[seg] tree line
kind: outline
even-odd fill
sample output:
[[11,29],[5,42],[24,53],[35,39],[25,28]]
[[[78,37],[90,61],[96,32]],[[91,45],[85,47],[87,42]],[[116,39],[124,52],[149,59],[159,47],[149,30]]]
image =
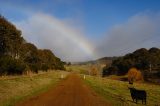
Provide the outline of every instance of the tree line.
[[156,72],[156,76],[159,77],[160,77],[160,49],[158,48],[153,47],[148,50],[144,48],[139,49],[132,53],[127,54],[124,56],[116,58],[118,59],[113,60],[112,64],[109,66],[104,67],[103,72],[104,77],[106,75],[114,74],[119,75],[123,75],[127,74],[129,69],[133,67],[137,68],[139,71],[140,69],[143,74],[144,75],[150,73]]
[[15,26],[2,16],[0,14],[0,75],[4,75],[21,74],[29,70],[36,73],[40,70],[46,71],[50,69],[54,69],[58,70],[58,69],[62,70],[66,69],[64,67],[64,62],[61,61],[60,58],[56,57],[52,51],[48,49],[39,49],[33,44],[26,41],[22,36],[22,35],[21,31],[16,28]]

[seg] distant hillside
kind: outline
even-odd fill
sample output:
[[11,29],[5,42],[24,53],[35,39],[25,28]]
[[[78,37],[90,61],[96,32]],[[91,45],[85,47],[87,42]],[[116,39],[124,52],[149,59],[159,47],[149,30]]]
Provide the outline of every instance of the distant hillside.
[[117,59],[119,57],[105,57],[95,60],[97,62],[101,64],[111,64],[113,60]]
[[112,65],[109,67],[106,66],[104,69],[103,74],[106,75],[114,74],[119,75],[123,75],[127,74],[129,69],[133,67],[137,68],[138,69],[143,73],[144,77],[144,78],[148,80],[150,78],[158,78],[159,80],[160,76],[160,49],[158,48],[153,47],[153,48],[148,49],[142,48],[137,50],[132,53],[127,54],[124,56],[116,58],[118,59],[113,60]]
[[119,57],[102,57],[104,58],[100,58],[96,60],[94,60],[83,62],[76,62],[72,64],[76,64],[81,65],[90,64],[98,64],[96,63],[103,64],[112,64],[112,61],[118,58]]

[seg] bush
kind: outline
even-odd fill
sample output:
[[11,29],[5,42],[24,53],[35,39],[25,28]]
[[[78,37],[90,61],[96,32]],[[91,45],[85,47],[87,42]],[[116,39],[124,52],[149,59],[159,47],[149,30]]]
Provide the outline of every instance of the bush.
[[32,72],[37,73],[38,73],[38,69],[39,65],[35,64],[30,64],[29,67],[30,68]]
[[47,71],[49,68],[49,66],[45,64],[44,63],[41,67],[41,68],[43,71]]
[[118,72],[118,68],[116,66],[113,66],[109,67],[104,67],[103,70],[102,76],[104,77],[110,75],[114,75],[115,73],[115,76]]
[[61,63],[57,64],[54,66],[54,69],[59,70],[66,70],[63,64]]
[[95,76],[97,76],[99,72],[98,71],[97,67],[94,65],[92,67],[91,65],[90,71],[90,75]]
[[143,78],[142,74],[139,70],[135,68],[131,68],[128,72],[128,79],[130,82],[139,81],[143,80]]
[[0,75],[5,75],[18,74],[22,74],[23,72],[24,70],[25,72],[25,67],[26,67],[24,63],[21,61],[13,58],[9,56],[4,56],[0,58]]

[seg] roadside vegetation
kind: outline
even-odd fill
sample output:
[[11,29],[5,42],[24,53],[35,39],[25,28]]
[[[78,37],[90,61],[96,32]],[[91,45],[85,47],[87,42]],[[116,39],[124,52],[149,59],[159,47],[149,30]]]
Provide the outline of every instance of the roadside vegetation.
[[0,106],[12,106],[16,103],[20,101],[22,102],[24,100],[28,98],[33,97],[48,90],[48,89],[52,88],[61,80],[60,77],[62,73],[65,76],[63,77],[67,76],[68,73],[63,71],[50,71],[48,72],[41,72],[38,74],[34,74],[26,76],[11,76],[1,77],[0,80]]

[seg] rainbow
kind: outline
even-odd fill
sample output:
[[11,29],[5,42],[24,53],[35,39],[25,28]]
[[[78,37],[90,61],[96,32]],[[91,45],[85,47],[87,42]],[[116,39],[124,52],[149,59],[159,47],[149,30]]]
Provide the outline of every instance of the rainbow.
[[[57,38],[59,39],[57,40],[65,39],[64,41],[67,41],[64,43],[70,42],[72,46],[72,43],[76,48],[80,51],[76,51],[81,54],[82,58],[86,59],[87,60],[91,59],[95,59],[96,57],[95,53],[94,52],[94,47],[92,43],[86,38],[82,32],[78,30],[68,23],[67,22],[69,21],[64,21],[57,18],[51,15],[46,14],[42,13],[35,13],[37,14],[33,14],[32,17],[28,17],[30,18],[19,23],[17,23],[17,26],[19,26],[19,28],[23,30],[23,34],[26,38],[28,40],[34,42],[38,42],[37,45],[40,44],[44,44],[42,43],[43,41],[41,40],[44,40],[44,42],[49,41],[47,42],[51,42],[50,46],[51,44],[52,46],[52,39]],[[73,57],[78,56],[76,52]],[[70,50],[72,50],[72,47],[68,49]],[[58,33],[56,34],[54,36],[54,33]],[[61,55],[63,55],[63,50],[62,53]],[[48,34],[47,36],[46,38],[46,34]],[[53,42],[53,46],[55,46],[54,44]],[[73,51],[69,51],[71,52]],[[82,60],[84,59],[80,59]],[[58,56],[58,53],[57,54]],[[65,56],[65,53],[64,54]]]
[[53,28],[60,32],[63,36],[69,39],[73,42],[82,50],[84,51],[82,52],[85,52],[87,56],[92,57],[90,58],[95,59],[96,57],[96,55],[94,53],[94,48],[91,43],[91,42],[88,41],[83,35],[84,34],[80,34],[82,33],[78,31],[73,29],[74,28],[72,28],[68,26],[66,28],[66,24],[63,22],[59,20],[52,16],[44,14],[40,14],[38,15],[43,15],[43,18],[45,15],[45,17],[51,24],[54,23],[52,24],[57,25]]

